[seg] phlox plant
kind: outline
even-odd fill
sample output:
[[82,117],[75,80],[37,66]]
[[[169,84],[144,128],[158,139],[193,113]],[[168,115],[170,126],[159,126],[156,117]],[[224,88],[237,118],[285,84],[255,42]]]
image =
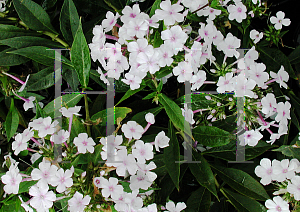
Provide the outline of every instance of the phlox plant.
[[[188,211],[299,211],[300,161],[299,140],[290,129],[299,132],[299,108],[300,100],[288,84],[298,79],[293,69],[299,65],[300,47],[296,48],[287,58],[278,48],[279,44],[284,47],[282,36],[288,31],[280,31],[292,23],[287,14],[279,10],[274,14],[267,14],[269,2],[261,0],[170,0],[111,2],[105,0],[94,8],[88,3],[72,0],[39,2],[31,0],[9,0],[0,2],[0,56],[0,79],[2,83],[0,115],[4,121],[1,130],[6,147],[0,149],[4,159],[1,176],[1,211],[125,211],[167,211],[171,212]],[[267,22],[268,29],[254,29],[250,23],[256,19]],[[112,88],[119,101],[112,107],[103,108],[116,96],[109,97]],[[14,68],[31,67],[24,74]],[[99,89],[107,89],[105,99]],[[108,120],[113,116],[113,131]],[[269,189],[263,188],[271,183],[275,185]],[[243,161],[236,160],[240,154],[244,157]],[[89,97],[90,93],[99,95],[95,98]],[[242,164],[248,162],[252,164],[245,168]],[[268,154],[275,158],[267,158]],[[101,8],[101,12],[95,10]]]

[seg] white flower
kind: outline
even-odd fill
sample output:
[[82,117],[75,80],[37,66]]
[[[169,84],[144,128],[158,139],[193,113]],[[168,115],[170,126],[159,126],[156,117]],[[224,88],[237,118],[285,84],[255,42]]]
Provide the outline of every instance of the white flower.
[[36,99],[35,98],[34,96],[31,96],[27,99],[26,99],[23,105],[25,111],[26,111],[30,108],[34,108],[34,103],[32,102]]
[[172,5],[170,0],[165,0],[160,3],[160,8],[162,8],[162,10],[158,9],[155,10],[155,15],[158,20],[164,20],[164,24],[167,26],[172,25],[174,25],[176,21],[178,22],[182,22],[184,19],[184,15],[180,13],[179,12],[183,10],[184,7],[182,5],[178,4],[174,4]]
[[116,172],[118,176],[122,176],[124,177],[126,176],[126,172],[127,170],[130,175],[134,175],[136,173],[137,169],[136,161],[133,155],[131,154],[127,154],[127,149],[125,148],[117,151],[116,161],[119,161],[112,166],[115,166],[116,168]]
[[23,139],[22,134],[18,133],[15,137],[15,141],[12,144],[12,150],[14,150],[14,154],[17,155],[22,151],[27,149],[28,143],[27,145],[27,140],[25,139]]
[[133,74],[126,73],[125,76],[126,79],[121,79],[125,84],[130,85],[130,89],[133,90],[137,89],[139,88],[142,81],[142,79],[140,77],[132,75]]
[[124,23],[128,23],[130,21],[135,20],[140,13],[140,11],[139,4],[135,4],[131,7],[127,6],[126,5],[122,11],[121,21]]
[[273,93],[268,93],[266,96],[261,99],[262,108],[262,112],[268,117],[274,114],[275,114],[274,107],[275,109],[277,108],[277,104],[275,96]]
[[63,107],[59,110],[62,114],[64,116],[70,118],[73,114],[78,116],[82,116],[81,115],[77,113],[80,111],[81,107],[82,106],[76,106],[74,107],[69,107],[68,109],[64,107]]
[[125,198],[125,203],[127,203],[127,210],[125,208],[125,211],[127,211],[137,210],[141,208],[142,208],[143,204],[143,199],[141,197],[137,197],[137,196],[139,192],[139,190],[135,190],[133,191],[131,192],[133,193],[126,193]]
[[278,122],[287,124],[287,119],[291,119],[290,115],[290,111],[291,105],[287,100],[285,103],[281,102],[280,101],[277,105],[277,114],[275,118],[276,121]]
[[286,18],[284,20],[285,13],[281,11],[279,11],[276,13],[276,17],[274,16],[271,17],[270,20],[272,24],[276,24],[274,26],[276,30],[282,29],[282,25],[287,26],[289,26],[291,22],[290,19]]
[[56,144],[61,144],[67,140],[69,138],[70,134],[69,132],[64,130],[60,130],[60,131],[56,133],[58,134],[54,134],[50,137],[50,141],[54,142]]
[[74,172],[74,167],[72,166],[70,170],[68,170],[64,171],[61,167],[56,173],[55,176],[52,177],[51,181],[51,185],[53,186],[57,186],[56,191],[59,193],[63,193],[61,192],[67,191],[65,190],[73,185],[73,179],[71,178]]
[[184,104],[184,108],[185,109],[181,108],[182,112],[182,114],[185,118],[185,120],[191,124],[194,124],[195,122],[194,118],[193,120],[193,115],[194,115],[192,110],[187,108],[187,104]]
[[52,122],[52,118],[50,117],[46,117],[45,119],[44,117],[42,124],[39,126],[37,126],[38,130],[39,131],[38,136],[42,138],[43,137],[44,137],[49,134],[53,134],[56,130],[55,126],[59,123],[58,122],[57,120],[53,121],[53,124]]
[[255,87],[256,83],[255,81],[251,79],[247,80],[244,75],[244,71],[242,71],[236,78],[235,93],[235,97],[242,97],[246,96],[252,98],[254,97],[254,92],[251,90]]
[[141,140],[137,140],[134,145],[134,148],[132,149],[132,153],[135,158],[137,158],[137,159],[139,163],[143,163],[147,162],[144,160],[148,160],[153,159],[153,146],[149,143],[145,143]]
[[22,197],[20,195],[18,196],[20,200],[22,203],[21,202],[21,207],[23,207],[26,212],[34,212],[32,208],[27,204],[23,201]]
[[[30,74],[26,77],[25,83],[22,85],[18,91],[18,92],[22,92],[26,86],[29,78]],[[1,1],[0,3],[1,5]]]
[[170,28],[172,29],[168,29],[161,32],[161,38],[167,43],[169,43],[172,48],[173,53],[177,55],[178,51],[182,50],[183,46],[186,41],[188,37],[188,36],[182,29],[179,25],[177,25],[172,27]]
[[36,185],[32,186],[29,190],[29,194],[34,197],[30,200],[30,205],[38,211],[46,211],[53,206],[53,202],[56,200],[56,196],[53,191],[49,191],[48,192],[49,188],[47,184],[39,184],[41,185]]
[[78,150],[79,153],[83,153],[84,155],[88,150],[88,152],[93,153],[94,151],[94,146],[96,145],[92,138],[90,136],[89,139],[87,133],[82,133],[78,134],[78,137],[74,138],[74,139],[73,143],[77,146]]
[[202,70],[199,70],[197,74],[192,76],[192,77],[190,81],[192,84],[193,82],[191,89],[192,90],[198,90],[204,83],[206,79],[206,72]]
[[292,194],[293,194],[293,195],[295,199],[295,200],[299,201],[300,199],[300,176],[294,176],[291,180],[291,182],[288,182],[287,191]]
[[221,76],[219,78],[217,85],[218,86],[217,91],[219,93],[225,93],[225,91],[229,91],[230,92],[234,90],[234,83],[236,82],[235,79],[234,77],[233,79],[233,73],[231,72],[227,73],[226,73],[225,77]]
[[260,33],[256,30],[254,29],[250,31],[250,37],[253,41],[255,44],[259,42],[262,38],[263,36],[263,32]]
[[197,12],[198,17],[199,16],[203,15],[204,16],[208,16],[209,21],[210,20],[214,20],[216,17],[217,16],[221,14],[221,10],[219,10],[209,7],[207,7]]
[[52,164],[48,161],[45,160],[39,163],[39,169],[36,168],[32,170],[31,175],[32,179],[35,180],[39,180],[38,184],[39,186],[42,184],[46,184],[46,185],[51,183],[51,180],[56,174],[58,167],[54,165],[50,165]]
[[273,170],[270,159],[266,158],[262,158],[260,162],[260,165],[255,168],[255,174],[259,177],[261,178],[260,183],[264,185],[267,185],[271,183],[274,179],[274,175]]
[[19,186],[22,180],[22,177],[17,166],[17,164],[15,165],[11,164],[10,168],[9,169],[6,173],[6,174],[1,177],[1,180],[3,184],[5,184],[5,186],[3,188],[4,191],[8,194],[17,194],[19,190]]
[[34,133],[34,131],[32,129],[28,128],[24,130],[22,134],[22,138],[27,141],[28,141],[33,137]]
[[153,49],[152,45],[146,52],[142,52],[137,55],[136,62],[138,62],[140,65],[137,69],[143,72],[147,72],[148,71],[152,74],[160,70],[158,69],[160,68],[158,62],[160,58],[160,51],[156,50],[158,49]]
[[[249,130],[251,131],[247,131],[244,133],[245,145],[249,144],[247,145],[251,146],[256,146],[259,140],[262,139],[263,135],[257,130]],[[241,144],[239,145],[242,145],[242,141]]]
[[120,16],[117,12],[115,17],[114,14],[110,11],[109,10],[106,14],[106,19],[103,20],[101,26],[102,24],[102,28],[103,27],[105,32],[107,32],[113,29],[113,26],[116,24],[117,20]]
[[294,164],[289,165],[291,164],[290,163],[288,159],[284,159],[281,161],[277,161],[279,160],[274,159],[272,163],[274,176],[274,180],[279,181],[277,182],[282,182],[286,180],[287,179],[292,179],[295,175]]
[[155,143],[154,143],[156,151],[160,152],[159,151],[159,148],[164,148],[168,146],[169,146],[169,144],[170,138],[169,138],[166,136],[164,131],[161,131],[160,134],[159,132],[155,138],[155,142],[154,140]]
[[252,79],[257,83],[258,87],[263,87],[265,82],[269,79],[269,74],[266,72],[265,71],[266,67],[265,64],[261,63],[256,63],[252,65],[250,65],[250,71],[248,73],[250,78]]
[[143,127],[136,122],[134,121],[128,121],[127,123],[122,125],[121,129],[124,134],[126,138],[130,139],[134,138],[135,139],[139,139],[141,138],[144,131]]
[[166,202],[166,209],[170,212],[179,212],[186,208],[186,204],[184,202],[180,202],[176,204],[176,208],[175,205],[175,203],[171,201],[170,200],[167,204]]
[[147,21],[140,19],[136,19],[134,20],[130,20],[128,24],[127,25],[127,32],[129,36],[136,36],[138,38],[143,38],[146,34],[149,27]]
[[122,192],[123,194],[123,189],[122,185],[118,185],[118,179],[113,177],[110,177],[109,180],[106,179],[102,177],[100,177],[100,188],[102,188],[102,190],[101,192],[103,196],[104,197],[108,198],[110,195],[113,199],[117,199]]
[[158,62],[160,67],[170,66],[172,64],[173,60],[172,56],[173,56],[172,46],[169,45],[171,44],[162,44],[158,49],[159,52],[161,56]]
[[225,39],[217,45],[218,50],[222,50],[227,57],[231,57],[235,56],[237,58],[239,57],[239,53],[236,49],[240,47],[241,43],[241,40],[234,36],[230,33],[228,33]]
[[68,210],[71,212],[83,212],[86,207],[90,202],[91,198],[89,195],[86,195],[83,199],[83,195],[77,191],[76,192],[73,197],[69,200],[68,201]]
[[145,115],[145,120],[149,123],[154,124],[155,122],[155,118],[153,114],[154,113],[150,113],[150,112]]
[[281,67],[277,74],[271,71],[270,74],[272,78],[276,79],[276,82],[280,85],[280,89],[282,85],[286,90],[287,88],[287,84],[284,82],[287,82],[289,78],[289,76],[287,72],[285,71],[283,66],[281,66]]
[[238,2],[238,3],[235,4],[237,5],[229,5],[227,9],[229,13],[229,20],[234,20],[234,19],[239,23],[241,23],[243,19],[246,19],[247,17],[247,13],[246,15],[247,9],[247,8],[242,2]]
[[289,206],[288,202],[283,200],[282,197],[278,196],[276,196],[273,198],[273,202],[271,199],[269,199],[265,202],[265,206],[270,210],[267,210],[267,212],[290,212],[289,207]]
[[182,82],[189,81],[191,80],[193,75],[192,76],[193,71],[191,66],[188,62],[184,61],[181,62],[180,62],[177,64],[179,65],[174,68],[173,69],[173,74],[176,76],[178,76],[177,79],[178,82]]
[[136,174],[131,176],[130,179],[130,185],[129,185],[131,190],[137,190],[141,188],[141,189],[146,190],[151,186],[152,182],[150,181],[145,173],[139,170],[138,170]]

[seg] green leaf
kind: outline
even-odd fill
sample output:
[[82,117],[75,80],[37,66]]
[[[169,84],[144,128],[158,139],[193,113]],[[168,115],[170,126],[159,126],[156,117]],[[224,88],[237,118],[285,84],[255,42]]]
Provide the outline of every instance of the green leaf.
[[179,164],[180,156],[180,150],[179,145],[176,134],[175,135],[175,130],[172,125],[171,121],[169,121],[168,137],[170,138],[169,145],[169,146],[164,148],[164,153],[163,151],[164,156],[164,160],[166,165],[167,170],[170,176],[178,191],[179,191],[179,186],[180,166],[180,162]]
[[164,77],[169,74],[172,73],[172,68],[167,66],[162,68],[157,72],[156,71],[155,75],[157,79],[162,79],[160,78]]
[[31,186],[32,186],[38,182],[36,181],[23,181],[25,182],[21,182],[19,186],[19,189],[18,194],[25,193],[23,192],[28,192]]
[[78,15],[77,10],[72,0],[65,0],[61,10],[60,17],[60,28],[63,35],[66,40],[69,44],[72,44],[80,24],[80,20]]
[[92,163],[96,166],[98,166],[100,161],[103,162],[104,162],[101,157],[102,147],[104,145],[99,144],[94,147],[94,152],[93,154],[89,153],[88,156],[88,161],[91,162],[89,161],[94,162]]
[[88,86],[89,78],[89,74],[91,66],[91,60],[90,55],[89,48],[82,30],[81,24],[80,24],[76,33],[73,44],[72,43],[71,54],[71,60],[78,75],[79,80],[81,85],[86,88]]
[[[233,142],[233,141],[228,144],[224,146],[219,147],[215,147],[205,151],[201,153],[203,154],[207,154],[210,156],[228,161],[236,161],[236,142]],[[262,140],[260,140],[257,145],[253,147],[247,145],[245,148],[245,161],[250,160],[262,154],[275,145],[271,145]]]
[[288,60],[289,58],[291,64],[295,64],[300,63],[300,45],[296,47],[297,48],[293,50],[288,57]]
[[188,199],[186,204],[187,206],[188,207],[184,210],[187,212],[199,212],[197,211],[205,212],[209,212],[211,201],[211,194],[206,188],[201,186],[200,188],[193,192],[192,193]]
[[0,24],[0,40],[8,39],[9,38],[19,37],[30,36],[37,36],[41,35],[41,34],[31,31],[25,30],[23,29],[12,25],[8,25]]
[[201,185],[208,189],[212,194],[218,198],[215,182],[214,176],[209,164],[201,154],[193,152],[193,161],[199,161],[196,163],[188,163],[190,169],[192,173],[200,185]]
[[193,134],[196,141],[197,139],[197,141],[205,146],[214,147],[222,146],[227,144],[236,137],[230,134],[230,133],[226,131],[213,126],[197,126],[197,127],[193,129]]
[[278,72],[282,64],[284,67],[285,71],[287,71],[290,77],[296,79],[296,76],[293,70],[289,60],[284,54],[284,53],[279,50],[280,49],[270,48],[266,47],[258,46],[257,50],[260,52],[260,58],[267,67],[268,72],[272,71],[276,73]]
[[229,200],[232,205],[240,212],[265,212],[267,211],[265,207],[257,201],[250,198],[236,193],[224,188],[222,188],[222,190],[225,194],[226,196]]
[[125,107],[115,107],[114,114],[110,114],[111,115],[107,116],[107,109],[100,111],[92,116],[91,119],[94,122],[96,122],[99,118],[103,121],[99,124],[102,126],[106,126],[107,118],[109,117],[110,119],[112,115],[114,115],[114,122],[116,125],[116,121],[118,117],[122,117],[121,118],[122,121],[126,116],[129,113],[133,111],[129,108]]
[[141,85],[140,88],[133,90],[129,89],[119,101],[115,106],[116,106],[125,100],[129,98],[129,97],[142,90],[146,87],[145,85]]
[[156,95],[157,97],[157,92],[153,92],[147,95],[147,96],[142,99],[143,100],[151,99],[155,97]]
[[54,113],[59,110],[59,108],[55,108],[55,101],[58,102],[60,102],[62,98],[62,107],[65,107],[67,105],[68,107],[72,107],[76,106],[76,105],[80,100],[83,96],[83,94],[67,94],[60,97],[58,97],[54,100],[49,103],[44,107],[44,111],[45,113],[53,118],[54,118]]
[[51,41],[51,40],[39,37],[31,36],[24,36],[20,37],[16,37],[5,39],[0,41],[1,44],[9,46],[17,49],[26,47],[31,46],[44,46],[52,48],[64,48],[63,46],[56,42]]
[[26,87],[28,91],[36,91],[48,88],[54,85],[54,68],[52,67],[48,67],[34,74],[31,74],[28,81],[27,87]]
[[186,127],[186,126],[190,126],[188,122],[184,119],[184,116],[182,116],[182,112],[180,108],[175,102],[168,98],[165,94],[161,93],[157,95],[159,95],[159,101],[163,106],[168,116],[173,123],[176,128],[179,129],[184,132],[192,138],[191,128]]
[[15,50],[14,48],[9,48],[5,50],[0,52],[0,66],[14,66],[22,64],[28,62],[29,60],[28,58],[18,55],[9,54],[8,52]]
[[6,132],[7,140],[8,141],[13,137],[17,130],[19,122],[19,117],[16,109],[14,105],[14,99],[11,98],[11,103],[9,113],[7,115],[5,123],[5,128]]
[[73,139],[78,136],[78,134],[82,133],[86,133],[86,129],[80,120],[82,120],[79,117],[75,116],[73,116],[72,124],[72,128],[70,138],[71,141],[75,140]]
[[[41,64],[48,66],[53,66],[55,59],[55,51],[46,47],[42,46],[30,46],[32,47],[27,47],[13,51],[10,51],[9,53],[23,56],[31,59]],[[63,56],[61,55],[62,66],[65,67],[72,69],[73,69],[73,67],[70,61]]]
[[219,177],[231,187],[238,192],[244,195],[257,200],[265,201],[270,198],[269,196],[262,185],[256,180],[248,174],[247,173],[237,169],[231,168],[227,168],[215,165],[212,165],[212,167],[216,172]]
[[300,150],[299,148],[295,148],[289,145],[283,145],[278,148],[271,151],[278,151],[282,153],[282,154],[287,156],[290,157],[295,158],[299,160],[300,160]]
[[161,34],[157,31],[156,31],[154,36],[154,40],[153,47],[156,48],[160,47],[161,45],[162,43],[163,45],[163,40],[161,38]]
[[160,82],[157,88],[157,91],[160,92],[161,92],[163,85],[163,80],[160,80]]
[[73,91],[80,91],[78,90],[79,82],[79,81],[77,73],[75,70],[70,70],[66,69],[68,70],[63,71],[62,76],[64,80],[68,83]]
[[158,9],[160,9],[160,6],[161,0],[155,0],[155,1],[152,6],[150,12],[150,14],[149,14],[151,18],[155,13],[155,10]]
[[13,0],[14,6],[21,20],[30,28],[37,31],[49,31],[58,34],[55,30],[51,24],[50,19],[48,15],[40,5],[31,0]]

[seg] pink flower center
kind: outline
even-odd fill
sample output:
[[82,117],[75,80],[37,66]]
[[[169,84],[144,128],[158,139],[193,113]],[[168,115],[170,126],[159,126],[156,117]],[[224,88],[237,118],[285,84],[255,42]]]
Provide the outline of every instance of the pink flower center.
[[140,152],[141,155],[144,155],[145,154],[145,150],[143,148]]
[[278,205],[276,207],[277,212],[278,211],[282,211],[281,207]]
[[133,128],[130,129],[131,132],[135,132],[135,129]]
[[130,16],[131,18],[135,18],[137,16],[135,14],[131,13]]
[[215,11],[212,9],[210,9],[210,13],[213,13]]
[[100,180],[98,179],[94,182],[96,182],[96,184],[100,184]]
[[16,182],[15,178],[11,178],[11,180],[10,180],[12,185],[15,185],[16,183]]
[[282,169],[284,170],[281,172],[286,173],[289,171],[287,169]]
[[85,146],[87,146],[88,142],[85,141],[85,140],[81,143]]
[[242,12],[242,8],[239,7],[237,10],[240,14]]
[[283,112],[283,117],[284,117],[286,113],[285,112],[284,110]]
[[114,22],[114,18],[110,23],[111,26]]
[[268,169],[267,172],[268,175],[272,174],[272,169]]
[[114,187],[113,186],[109,186],[109,191],[114,191]]

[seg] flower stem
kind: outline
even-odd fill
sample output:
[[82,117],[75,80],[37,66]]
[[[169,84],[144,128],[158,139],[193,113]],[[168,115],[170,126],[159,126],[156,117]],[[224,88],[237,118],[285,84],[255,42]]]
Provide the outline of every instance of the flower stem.
[[[86,117],[86,122],[89,123],[90,121],[89,111],[89,107],[88,103],[87,94],[84,94],[85,107]],[[88,136],[91,137],[91,132],[90,125],[87,125],[87,128]],[[86,89],[83,89],[84,92]]]
[[52,38],[52,40],[56,40],[54,41],[58,42],[64,46],[65,48],[70,49],[69,45],[64,41],[57,37],[59,36],[55,34],[50,32],[44,31],[37,31],[40,33],[48,36]]
[[24,82],[18,78],[12,75],[5,72],[1,72],[4,74],[12,78],[17,81],[23,85],[25,82]]
[[31,140],[38,145],[38,146],[43,147],[35,138],[31,137]]
[[110,39],[118,41],[119,39],[117,37],[109,35],[105,34],[107,35],[105,35],[107,39]]
[[153,81],[156,88],[158,87],[158,85],[154,75],[153,74],[149,74],[152,76],[152,81]]

